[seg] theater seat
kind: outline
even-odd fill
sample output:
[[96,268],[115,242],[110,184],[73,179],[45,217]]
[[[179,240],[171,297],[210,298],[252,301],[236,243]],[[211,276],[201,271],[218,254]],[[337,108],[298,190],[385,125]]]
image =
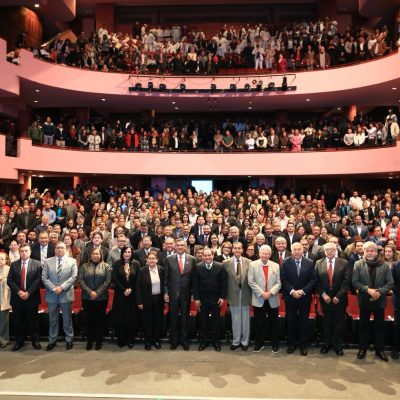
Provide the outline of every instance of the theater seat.
[[358,343],[359,339],[359,311],[358,300],[357,295],[349,294],[348,297],[348,305],[346,309],[346,343]]

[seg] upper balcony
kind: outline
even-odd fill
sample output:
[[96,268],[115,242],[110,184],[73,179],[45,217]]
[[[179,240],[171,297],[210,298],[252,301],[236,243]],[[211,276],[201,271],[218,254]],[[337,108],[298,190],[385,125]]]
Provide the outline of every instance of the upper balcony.
[[[21,64],[16,66],[6,62],[5,49],[5,42],[0,39],[0,97],[15,97],[19,95],[20,102],[33,108],[79,106],[98,108],[106,108],[107,110],[136,112],[147,109],[155,109],[159,112],[174,112],[178,108],[180,112],[208,112],[210,108],[235,112],[248,110],[250,100],[252,112],[282,109],[309,109],[319,107],[333,107],[351,105],[366,106],[398,104],[399,96],[397,87],[400,91],[400,53],[397,51],[385,57],[345,67],[286,74],[206,76],[131,75],[122,73],[102,72],[92,71],[52,64],[36,58],[29,51],[21,50]],[[129,88],[139,83],[146,88],[150,80],[156,89],[162,83],[169,89],[179,89],[183,82],[187,89],[199,90],[210,89],[211,84],[215,84],[217,88],[227,90],[221,93],[141,92],[129,92]],[[254,88],[254,81],[262,80],[265,88],[271,82],[281,87],[283,76],[287,77],[288,86],[296,86],[296,91],[229,92],[230,85],[234,84],[241,89],[247,84]]]

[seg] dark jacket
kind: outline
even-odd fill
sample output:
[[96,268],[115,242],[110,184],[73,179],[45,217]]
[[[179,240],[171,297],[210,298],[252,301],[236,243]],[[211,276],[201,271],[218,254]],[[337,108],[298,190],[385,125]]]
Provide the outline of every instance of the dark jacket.
[[198,264],[195,270],[194,277],[193,292],[195,300],[217,302],[219,298],[225,299],[227,295],[227,272],[221,263],[213,261],[211,269],[207,270],[205,262]]
[[[152,300],[152,284],[149,269],[147,266],[140,269],[136,283],[136,301],[138,305],[143,305],[145,308],[151,306]],[[163,283],[165,280],[164,268],[159,265],[157,265],[160,281],[160,292],[161,296],[165,295],[164,294],[164,288]]]

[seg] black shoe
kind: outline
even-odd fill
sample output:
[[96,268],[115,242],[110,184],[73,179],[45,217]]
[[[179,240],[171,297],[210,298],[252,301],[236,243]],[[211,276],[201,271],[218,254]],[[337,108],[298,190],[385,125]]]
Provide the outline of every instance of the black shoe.
[[134,347],[135,343],[136,342],[131,342],[128,344],[128,348],[131,349]]
[[264,346],[262,345],[257,345],[253,348],[253,352],[257,353],[262,351],[264,348]]
[[56,343],[55,342],[53,343],[49,343],[46,348],[46,351],[50,351],[56,347]]
[[330,348],[330,347],[325,345],[320,349],[320,353],[323,354],[327,354],[329,352]]
[[66,345],[66,350],[71,350],[73,347],[73,343],[71,342],[67,342]]
[[91,342],[87,342],[86,346],[86,350],[92,350],[93,347],[93,343]]
[[32,343],[32,347],[36,350],[40,350],[42,347],[39,342],[35,342],[37,341],[33,342]]
[[145,345],[145,350],[150,351],[151,349],[151,344],[147,343]]
[[183,342],[182,347],[184,351],[189,351],[190,349],[190,345],[188,343],[184,343]]
[[215,342],[214,347],[215,351],[220,352],[221,351],[221,347],[220,344],[216,343]]
[[336,351],[335,352],[337,356],[344,356],[344,354],[343,349],[339,348],[334,350]]
[[232,351],[233,351],[239,348],[241,346],[239,345],[235,345],[231,344],[230,349]]
[[12,350],[10,351],[15,352],[21,349],[24,345],[23,343],[16,343],[12,348]]
[[389,360],[385,353],[383,352],[376,352],[375,354],[377,358],[378,358],[385,362],[388,362]]
[[154,341],[156,342],[153,342],[154,347],[157,349],[161,349],[161,345],[159,341]]
[[202,351],[208,346],[204,343],[200,343],[199,348],[198,346],[198,351]]
[[287,353],[290,354],[294,353],[295,349],[296,351],[296,346],[289,346],[287,349]]
[[303,356],[307,356],[308,354],[308,352],[306,348],[301,348],[300,350],[300,354]]
[[172,350],[176,350],[177,348],[177,344],[175,343],[171,343],[170,346],[171,351]]
[[365,358],[366,356],[367,351],[364,349],[360,349],[358,352],[357,356],[358,360],[359,358],[360,360]]
[[95,348],[96,351],[100,350],[102,347],[102,343],[96,343]]
[[394,349],[391,354],[391,358],[395,360],[399,359],[399,351],[395,349]]
[[241,347],[243,351],[247,351],[248,349],[248,345],[243,345],[242,343]]
[[278,354],[279,352],[279,346],[277,345],[272,345],[272,353],[274,354]]

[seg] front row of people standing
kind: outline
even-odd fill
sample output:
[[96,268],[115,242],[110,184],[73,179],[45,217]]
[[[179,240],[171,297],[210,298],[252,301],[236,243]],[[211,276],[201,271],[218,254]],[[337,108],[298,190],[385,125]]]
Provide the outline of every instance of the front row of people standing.
[[[160,348],[165,302],[169,303],[171,349],[175,350],[180,342],[184,350],[189,350],[188,331],[191,294],[200,310],[201,334],[200,351],[212,343],[216,351],[220,351],[220,310],[227,300],[230,306],[233,338],[230,349],[247,351],[250,339],[250,304],[254,311],[255,342],[254,353],[264,349],[265,330],[268,322],[273,353],[279,352],[278,329],[279,293],[282,288],[286,311],[288,334],[288,353],[293,353],[299,345],[301,355],[307,355],[308,335],[308,322],[312,296],[315,290],[319,296],[323,318],[324,342],[320,352],[325,355],[332,348],[338,356],[343,356],[343,340],[348,291],[351,283],[357,291],[360,313],[360,333],[358,359],[366,358],[370,315],[374,316],[375,353],[378,358],[388,361],[384,351],[384,313],[388,292],[394,288],[395,321],[393,358],[398,358],[400,341],[399,310],[400,300],[400,267],[395,265],[393,271],[378,255],[378,247],[372,242],[364,243],[364,257],[355,263],[353,272],[346,260],[337,257],[337,249],[334,243],[324,244],[325,256],[314,264],[311,260],[303,256],[303,245],[295,242],[291,247],[292,255],[284,260],[281,267],[271,260],[271,248],[264,244],[259,250],[259,259],[252,262],[242,256],[244,246],[239,242],[233,243],[233,257],[221,263],[214,261],[211,249],[205,248],[203,261],[197,265],[195,258],[185,253],[186,245],[182,239],[176,239],[175,252],[165,258],[160,266],[158,252],[150,250],[147,255],[146,265],[141,268],[130,247],[120,248],[120,259],[114,263],[112,268],[104,262],[101,249],[93,247],[89,255],[89,260],[78,269],[74,259],[66,256],[65,244],[61,242],[56,245],[54,256],[41,263],[32,259],[30,245],[20,245],[20,259],[7,268],[4,255],[0,254],[0,326],[7,326],[9,303],[13,309],[16,342],[12,350],[17,352],[24,344],[26,326],[34,348],[40,349],[38,329],[38,307],[40,303],[40,286],[43,281],[49,313],[49,341],[46,350],[51,351],[57,344],[59,316],[61,310],[67,351],[73,348],[72,306],[74,299],[74,287],[77,279],[81,288],[88,350],[102,348],[110,284],[114,282],[114,294],[112,321],[116,332],[118,345],[133,347],[137,330],[140,311],[145,340],[145,349]],[[0,346],[8,345],[8,332],[0,331]]]

